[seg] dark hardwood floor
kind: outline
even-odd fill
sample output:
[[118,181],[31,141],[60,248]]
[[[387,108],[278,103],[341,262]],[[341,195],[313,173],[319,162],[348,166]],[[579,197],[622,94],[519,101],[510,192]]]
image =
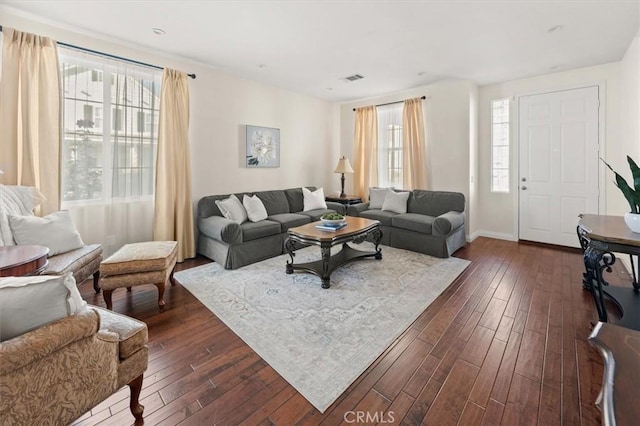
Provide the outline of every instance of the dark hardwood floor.
[[[581,288],[583,265],[580,251],[481,238],[455,253],[473,262],[368,369],[340,397],[324,414],[320,413],[212,313],[179,284],[165,292],[166,310],[158,313],[155,286],[137,286],[129,293],[122,289],[114,292],[114,310],[145,321],[149,329],[149,366],[146,372],[141,396],[146,424],[228,425],[359,424],[358,419],[370,424],[489,425],[541,424],[596,425],[601,423],[601,416],[594,404],[600,388],[603,362],[598,352],[588,344],[587,337],[596,316],[590,294]],[[132,424],[134,420],[128,409],[128,389],[124,388],[76,421],[82,425],[98,424],[111,425]],[[80,286],[83,297],[91,304],[105,306],[101,295],[95,295],[88,280]],[[208,263],[208,259],[198,258],[178,265],[177,270]],[[621,271],[612,281],[625,279]]]

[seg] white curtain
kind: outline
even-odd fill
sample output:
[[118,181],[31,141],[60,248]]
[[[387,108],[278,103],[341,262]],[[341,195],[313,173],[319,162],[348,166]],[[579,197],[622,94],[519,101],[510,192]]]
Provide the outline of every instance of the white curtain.
[[58,210],[59,202],[60,89],[57,50],[56,42],[48,38],[3,27],[2,76],[0,82],[0,168],[3,172],[1,182],[5,184],[35,186],[48,198],[40,207],[39,213],[45,214]]
[[126,243],[152,240],[153,206],[159,101],[161,71],[75,51],[65,50],[61,60],[64,94],[62,173],[62,208],[69,209],[85,243],[102,243],[106,255],[110,255]]

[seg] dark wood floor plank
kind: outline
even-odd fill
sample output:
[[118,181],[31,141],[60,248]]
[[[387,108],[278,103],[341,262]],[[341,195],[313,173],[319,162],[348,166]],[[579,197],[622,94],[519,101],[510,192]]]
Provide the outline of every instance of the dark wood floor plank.
[[452,370],[432,404],[423,421],[424,424],[456,425],[467,400],[473,384],[479,371],[479,368],[462,360],[458,360],[455,364]]
[[[274,424],[334,425],[346,422],[345,413],[360,411],[379,416],[370,420],[382,424],[480,424],[491,425],[521,423],[588,425],[600,424],[601,416],[594,404],[602,378],[602,359],[587,341],[591,321],[597,318],[590,293],[582,289],[583,262],[580,251],[533,244],[479,238],[454,254],[473,263],[372,363],[324,413],[320,413],[211,312],[179,284],[166,289],[164,313],[157,309],[157,293],[152,286],[136,286],[132,292],[120,291],[114,293],[114,310],[146,322],[149,329],[149,366],[143,382],[141,402],[145,407],[145,425],[199,424],[244,425]],[[133,424],[133,418],[128,408],[129,392],[125,387],[74,422],[83,425]],[[102,295],[94,293],[90,279],[78,286],[87,303],[104,306]],[[178,271],[208,263],[208,259],[200,257],[177,265]],[[615,267],[610,279],[614,283],[628,283],[628,276]]]

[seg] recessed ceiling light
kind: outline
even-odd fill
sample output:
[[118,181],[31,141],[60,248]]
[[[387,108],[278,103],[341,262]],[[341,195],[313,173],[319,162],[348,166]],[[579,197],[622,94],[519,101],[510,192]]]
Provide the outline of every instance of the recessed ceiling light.
[[164,35],[166,34],[165,30],[164,30],[160,28],[152,28],[152,32],[156,35]]
[[426,74],[426,72],[418,72],[417,74],[418,76],[422,76]]
[[547,32],[552,33],[557,32],[563,29],[563,26],[561,25],[556,25],[552,27],[550,27],[547,31]]
[[258,64],[257,67],[261,69],[263,69],[267,67],[267,65],[265,64]]
[[331,91],[334,90],[330,87],[326,88],[327,91]]
[[552,70],[557,70],[563,67],[563,65],[559,64],[561,65],[555,65],[549,68]]

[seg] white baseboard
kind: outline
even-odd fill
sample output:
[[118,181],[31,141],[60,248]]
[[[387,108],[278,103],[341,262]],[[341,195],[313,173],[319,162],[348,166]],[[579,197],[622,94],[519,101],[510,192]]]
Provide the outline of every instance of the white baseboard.
[[504,240],[511,241],[518,241],[518,238],[512,235],[513,234],[500,233],[489,231],[479,230],[467,236],[467,242],[471,242],[479,237],[484,237]]

